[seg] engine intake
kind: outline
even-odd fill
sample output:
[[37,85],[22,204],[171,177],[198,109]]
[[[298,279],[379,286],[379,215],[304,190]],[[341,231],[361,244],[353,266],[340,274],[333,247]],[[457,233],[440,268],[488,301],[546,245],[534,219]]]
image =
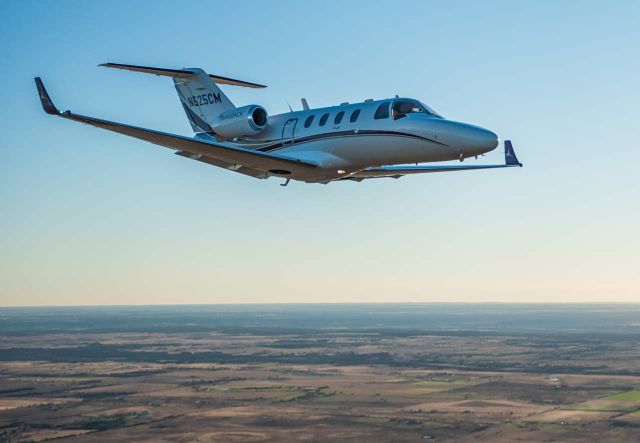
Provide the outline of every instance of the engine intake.
[[218,123],[213,128],[216,134],[222,137],[230,139],[238,137],[249,136],[255,135],[263,131],[266,127],[268,123],[268,116],[267,112],[262,106],[256,105],[248,105],[243,107],[232,109],[221,114],[218,119]]

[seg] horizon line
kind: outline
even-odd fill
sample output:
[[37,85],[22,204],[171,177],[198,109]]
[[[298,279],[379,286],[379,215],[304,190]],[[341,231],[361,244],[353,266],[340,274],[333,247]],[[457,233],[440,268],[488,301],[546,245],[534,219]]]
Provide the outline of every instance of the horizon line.
[[390,301],[352,302],[347,301],[343,302],[247,302],[225,303],[167,303],[145,304],[122,304],[50,305],[0,305],[0,309],[59,308],[103,308],[126,307],[155,307],[210,306],[259,306],[324,305],[540,305],[553,305],[557,306],[566,305],[625,305],[640,306],[640,302],[622,301],[588,301],[582,302],[578,301],[544,302],[522,301],[505,302],[503,301],[461,301],[433,302],[397,301]]

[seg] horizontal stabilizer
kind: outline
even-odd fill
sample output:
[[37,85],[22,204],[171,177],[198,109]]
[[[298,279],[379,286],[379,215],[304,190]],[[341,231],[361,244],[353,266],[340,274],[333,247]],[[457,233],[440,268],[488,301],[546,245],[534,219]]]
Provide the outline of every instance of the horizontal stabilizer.
[[[178,70],[174,69],[150,67],[112,63],[105,63],[98,66],[127,70],[175,78],[185,78],[196,74],[196,72],[188,69],[182,69]],[[208,74],[209,76],[215,83],[222,84],[255,88],[265,88],[265,85],[258,84],[212,74]]]

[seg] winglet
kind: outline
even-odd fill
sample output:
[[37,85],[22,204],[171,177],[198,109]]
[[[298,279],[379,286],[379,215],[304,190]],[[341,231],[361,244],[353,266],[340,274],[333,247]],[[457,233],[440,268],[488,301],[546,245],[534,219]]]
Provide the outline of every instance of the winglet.
[[37,89],[41,102],[43,108],[45,112],[49,114],[56,115],[60,114],[59,110],[56,108],[48,94],[40,78],[41,77],[35,77],[35,81]]
[[506,140],[505,143],[505,162],[507,166],[518,166],[522,168],[523,164],[519,162],[517,158],[511,142],[510,140]]

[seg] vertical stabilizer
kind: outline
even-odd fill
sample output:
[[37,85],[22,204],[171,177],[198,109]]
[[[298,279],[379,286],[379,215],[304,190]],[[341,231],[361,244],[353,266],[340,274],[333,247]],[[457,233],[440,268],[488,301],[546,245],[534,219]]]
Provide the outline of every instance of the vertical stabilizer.
[[174,84],[185,111],[195,133],[214,133],[212,127],[222,113],[235,108],[233,104],[221,90],[203,70],[196,68],[189,68],[190,75],[177,77],[173,78]]
[[112,63],[106,63],[99,66],[139,72],[161,76],[172,77],[179,97],[195,133],[213,133],[212,127],[216,125],[220,114],[236,108],[220,89],[216,83],[255,88],[264,88],[264,85],[239,80],[207,73],[198,68],[191,68],[175,69]]

